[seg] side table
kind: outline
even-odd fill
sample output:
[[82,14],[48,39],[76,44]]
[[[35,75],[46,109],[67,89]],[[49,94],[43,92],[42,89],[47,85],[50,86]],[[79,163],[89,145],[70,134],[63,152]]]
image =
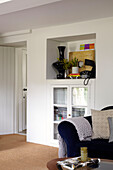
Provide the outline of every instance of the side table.
[[[101,168],[97,168],[100,170],[106,170],[106,168],[109,170],[113,170],[113,160],[103,159],[101,159],[101,163],[99,164],[101,164]],[[54,159],[48,162],[47,164],[47,168],[50,170],[58,170],[57,165],[56,167],[57,161],[61,161],[66,159],[68,158],[56,158],[58,159]],[[79,170],[91,170],[91,168],[89,167],[81,167],[83,168],[79,168]],[[68,170],[64,168],[63,168],[63,170]]]

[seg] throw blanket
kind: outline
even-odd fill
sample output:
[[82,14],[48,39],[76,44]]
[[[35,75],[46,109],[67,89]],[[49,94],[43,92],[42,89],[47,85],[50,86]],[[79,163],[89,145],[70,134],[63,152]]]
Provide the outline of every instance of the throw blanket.
[[87,120],[83,117],[76,117],[72,118],[69,118],[62,121],[68,121],[74,125],[77,131],[79,138],[80,141],[84,141],[91,140],[92,133],[92,129],[90,123],[87,121],[89,120]]
[[[90,141],[91,139],[92,133],[92,129],[90,123],[83,117],[76,117],[72,118],[69,118],[62,121],[68,121],[74,125],[77,131],[78,135],[80,141],[88,141],[86,140]],[[65,157],[66,153],[66,146],[65,142],[61,137],[59,134],[59,157],[62,158],[60,157]]]
[[59,158],[63,158],[67,157],[67,147],[65,142],[61,136],[59,134],[59,139],[58,137],[59,141],[59,150],[58,155],[59,153]]

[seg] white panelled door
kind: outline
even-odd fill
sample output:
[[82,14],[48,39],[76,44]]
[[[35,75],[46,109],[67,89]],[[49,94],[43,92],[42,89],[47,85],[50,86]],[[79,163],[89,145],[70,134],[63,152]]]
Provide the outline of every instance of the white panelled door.
[[9,134],[14,132],[14,98],[14,90],[15,86],[14,84],[15,60],[15,51],[13,47],[4,47],[0,46],[0,134]]
[[26,49],[20,48],[16,48],[15,51],[15,128],[16,126],[15,131],[16,133],[21,132],[27,128],[26,125],[26,111],[27,95],[27,90],[26,92],[27,86],[27,53]]
[[23,126],[23,128],[22,126],[23,130],[27,129],[27,53],[26,49],[23,49],[22,52],[22,80],[23,84],[22,82],[23,86],[23,118],[22,122]]

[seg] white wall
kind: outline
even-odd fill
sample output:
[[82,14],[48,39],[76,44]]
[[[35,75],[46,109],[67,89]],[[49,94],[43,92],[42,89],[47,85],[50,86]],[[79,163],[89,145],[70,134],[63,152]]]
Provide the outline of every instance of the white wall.
[[113,43],[113,18],[109,18],[107,19],[97,20],[72,24],[46,28],[34,30],[30,38],[28,45],[28,141],[45,144],[50,144],[49,139],[49,133],[51,129],[50,122],[50,118],[51,114],[49,109],[47,112],[47,104],[48,100],[47,96],[50,92],[47,88],[46,71],[46,42],[47,38],[51,38],[67,36],[80,35],[85,34],[96,33],[96,59],[97,67],[95,87],[95,109],[100,109],[105,106],[113,104],[113,81],[112,77],[113,67],[113,49],[112,51]]
[[[50,78],[52,77],[56,78],[56,74],[57,72],[52,70],[54,69],[52,66],[53,62],[55,62],[58,57],[58,53],[57,55],[55,48],[56,50],[59,44],[58,42],[51,40],[47,40],[47,48],[46,50],[47,50],[47,54],[48,55],[45,55],[49,57],[46,57],[46,63],[47,61],[46,65],[47,63],[46,72],[46,76],[48,79],[52,79]],[[49,50],[48,51],[47,49],[51,49]]]
[[[28,42],[27,46],[28,52],[28,96],[27,113],[28,111],[27,120],[28,127],[27,137],[27,141],[44,144],[50,144],[50,130],[51,132],[50,119],[51,113],[48,109],[48,102],[50,106],[48,99],[48,93],[50,96],[50,91],[48,88],[48,82],[46,79],[46,40],[49,38],[61,37],[66,36],[73,36],[85,34],[90,34],[96,33],[96,68],[95,93],[95,109],[100,109],[105,106],[113,104],[113,81],[112,77],[113,67],[113,48],[112,50],[113,44],[113,18],[109,18],[107,19],[97,20],[84,22],[52,27],[48,27],[46,28],[33,30],[32,34],[27,37]],[[2,41],[9,42],[11,41],[11,37],[9,38],[1,39],[0,41],[2,44]],[[22,37],[18,38],[13,37],[13,41],[21,41]]]
[[14,67],[15,69],[14,60],[14,54],[15,56],[14,48],[10,47],[0,47],[0,134],[8,134],[13,133],[14,129],[14,95]]

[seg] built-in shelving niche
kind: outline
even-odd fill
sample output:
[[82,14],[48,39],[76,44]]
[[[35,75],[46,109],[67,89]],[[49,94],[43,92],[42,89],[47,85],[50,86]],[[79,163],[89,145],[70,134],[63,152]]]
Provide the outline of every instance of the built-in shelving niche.
[[[47,53],[46,57],[47,55],[46,66],[46,79],[56,79],[56,75],[57,73],[55,69],[53,68],[52,64],[56,61],[57,61],[58,56],[59,58],[59,53],[57,47],[61,45],[66,46],[65,54],[64,57],[68,59],[69,59],[69,52],[79,51],[80,49],[80,44],[82,44],[95,43],[95,51],[96,51],[96,33],[91,33],[93,34],[88,34],[72,36],[63,37],[49,38],[47,40]],[[96,60],[96,52],[95,53],[95,62]]]

